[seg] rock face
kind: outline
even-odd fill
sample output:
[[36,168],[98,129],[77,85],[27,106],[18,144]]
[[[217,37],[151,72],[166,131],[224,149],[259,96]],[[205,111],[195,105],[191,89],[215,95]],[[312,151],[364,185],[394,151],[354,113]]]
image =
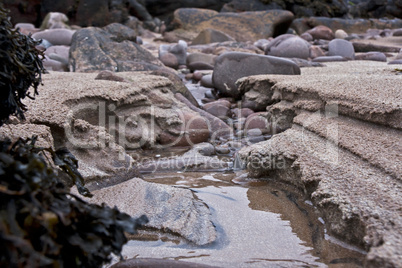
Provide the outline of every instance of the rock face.
[[158,69],[164,65],[148,51],[135,43],[136,37],[139,34],[134,30],[121,24],[115,23],[102,28],[89,27],[79,30],[74,34],[70,50],[70,70],[76,72],[93,72],[98,70],[121,71],[145,71]]
[[119,210],[128,214],[134,217],[138,217],[144,214],[148,217],[149,221],[145,226],[155,228],[163,231],[172,232],[178,234],[190,242],[200,246],[214,242],[217,236],[216,231],[211,219],[211,215],[207,206],[196,198],[190,189],[183,189],[165,185],[147,182],[138,178],[134,178],[120,184],[91,192],[95,195],[87,201],[98,204],[105,203],[111,207],[117,206]]
[[213,75],[213,82],[216,88],[223,94],[233,97],[237,99],[241,97],[244,92],[238,90],[235,84],[238,79],[246,76],[262,74],[277,74],[296,75],[300,74],[300,68],[293,62],[289,60],[277,57],[268,56],[237,52],[231,52],[223,54],[216,59]]
[[[402,261],[400,253],[402,233],[402,219],[400,211],[402,200],[400,193],[402,189],[401,124],[400,119],[402,112],[400,105],[402,98],[400,90],[394,87],[400,80],[391,67],[381,62],[356,62],[329,63],[326,68],[306,69],[302,77],[290,76],[286,78],[278,76],[257,76],[241,79],[239,87],[263,87],[265,92],[272,92],[272,99],[280,102],[267,107],[268,113],[267,120],[274,122],[282,120],[292,128],[273,136],[270,140],[242,149],[239,154],[246,164],[251,176],[276,178],[296,186],[306,193],[322,213],[330,234],[368,250],[365,267],[398,267]],[[267,88],[267,81],[273,85]]]
[[175,26],[175,33],[188,32],[191,39],[195,38],[200,32],[208,28],[224,32],[238,41],[256,41],[259,39],[280,35],[286,32],[293,19],[293,14],[290,12],[277,10],[254,12],[232,13],[219,13],[215,11],[191,8],[180,8],[175,11],[173,23]]
[[[50,127],[54,140],[55,148],[66,147],[79,159],[80,171],[88,181],[94,181],[101,185],[108,185],[114,182],[108,180],[123,181],[137,175],[133,159],[126,153],[124,149],[153,148],[160,146],[160,137],[162,133],[169,133],[177,140],[185,138],[190,134],[189,141],[205,142],[209,137],[209,131],[205,119],[174,98],[172,90],[174,86],[170,80],[164,77],[138,73],[118,73],[124,81],[95,80],[97,73],[51,73],[43,76],[44,85],[36,99],[27,103],[28,109],[26,115],[28,123],[43,125]],[[193,125],[196,120],[201,122],[197,125]],[[204,130],[199,128],[203,121]]]

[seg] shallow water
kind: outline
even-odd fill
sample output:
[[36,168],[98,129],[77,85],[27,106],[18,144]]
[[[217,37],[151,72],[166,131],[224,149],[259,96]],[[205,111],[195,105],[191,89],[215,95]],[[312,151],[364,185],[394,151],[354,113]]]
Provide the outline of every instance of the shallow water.
[[277,183],[273,180],[264,181],[249,179],[244,171],[237,172],[216,172],[156,173],[146,175],[144,180],[192,189],[196,196],[208,205],[212,214],[212,219],[218,233],[218,239],[212,244],[205,246],[195,246],[172,234],[144,230],[136,237],[132,238],[123,249],[122,255],[126,258],[160,258],[187,261],[223,267],[361,267],[364,256],[364,252],[340,242],[326,234],[324,224],[317,211],[308,200],[304,200],[304,196],[291,186]]

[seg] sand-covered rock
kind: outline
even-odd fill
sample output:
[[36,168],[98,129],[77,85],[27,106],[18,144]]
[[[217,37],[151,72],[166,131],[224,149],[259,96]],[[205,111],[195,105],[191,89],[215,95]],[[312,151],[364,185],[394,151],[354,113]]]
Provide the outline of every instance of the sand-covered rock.
[[190,189],[183,189],[161,184],[147,182],[138,178],[132,178],[132,179],[114,186],[92,191],[93,197],[87,201],[98,204],[105,203],[111,207],[117,206],[119,210],[128,214],[134,217],[139,217],[144,214],[148,217],[149,221],[145,226],[150,227],[163,231],[178,234],[188,241],[197,245],[205,245],[214,242],[217,236],[216,231],[211,219],[211,215],[207,206],[196,198]]
[[[126,153],[125,149],[154,148],[160,146],[160,137],[162,133],[167,132],[173,137],[172,145],[177,140],[185,140],[187,146],[194,142],[203,142],[209,138],[209,130],[205,119],[175,98],[172,91],[174,86],[170,80],[164,77],[140,73],[118,73],[124,82],[96,79],[97,73],[61,73],[53,72],[43,76],[43,86],[35,100],[27,102],[28,109],[26,116],[29,123],[49,126],[54,140],[54,144],[57,148],[65,146],[78,158],[80,170],[87,180],[96,180],[98,184],[110,180],[121,181],[137,175],[133,159]],[[198,118],[203,124],[204,129],[200,129],[200,125],[193,122]]]
[[[258,87],[265,86],[266,92],[265,97],[273,92],[272,98],[280,102],[268,107],[268,121],[274,124],[283,119],[287,122],[290,129],[274,136],[269,140],[243,149],[238,153],[244,161],[251,176],[275,178],[294,185],[306,193],[321,212],[330,234],[354,244],[368,251],[365,263],[365,267],[399,267],[402,262],[400,251],[402,234],[402,218],[401,214],[402,200],[400,193],[402,189],[401,126],[400,120],[402,96],[398,86],[401,80],[393,68],[385,63],[356,61],[341,63],[329,63],[327,68],[304,69],[301,76],[284,77],[276,76],[258,76],[242,79],[239,86]],[[269,81],[273,85],[269,88],[262,81]]]

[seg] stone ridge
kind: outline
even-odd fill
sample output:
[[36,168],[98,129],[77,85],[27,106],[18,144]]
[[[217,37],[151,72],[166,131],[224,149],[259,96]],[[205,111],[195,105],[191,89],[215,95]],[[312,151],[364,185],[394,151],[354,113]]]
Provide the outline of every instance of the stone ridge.
[[254,98],[275,103],[267,107],[268,115],[267,119],[279,124],[282,129],[290,128],[283,132],[275,135],[269,140],[241,149],[238,155],[246,164],[250,176],[264,178],[269,177],[295,185],[309,197],[321,212],[328,228],[329,234],[356,245],[368,251],[364,267],[399,267],[402,263],[402,198],[400,194],[402,189],[401,116],[402,93],[399,86],[401,81],[394,68],[381,63],[355,61],[344,63],[330,63],[324,68],[303,68],[301,76],[262,75],[239,79],[239,91],[259,93]]
[[327,63],[327,68],[302,68],[302,76],[263,75],[255,76],[251,78],[243,78],[238,80],[239,91],[249,91],[253,85],[261,81],[267,80],[274,86],[264,91],[269,91],[274,93],[272,98],[278,100],[286,100],[294,102],[302,100],[317,101],[321,103],[321,107],[334,104],[338,106],[339,114],[399,129],[402,129],[402,92],[398,86],[401,82],[401,77],[396,74],[394,67],[378,62],[350,61],[352,62],[341,62]]

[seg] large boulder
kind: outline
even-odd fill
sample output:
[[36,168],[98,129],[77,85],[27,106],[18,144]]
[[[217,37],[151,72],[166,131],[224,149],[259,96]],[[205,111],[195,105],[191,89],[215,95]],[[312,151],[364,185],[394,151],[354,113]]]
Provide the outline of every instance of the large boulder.
[[255,41],[259,39],[280,35],[286,32],[293,19],[293,14],[288,11],[275,10],[254,12],[232,13],[219,13],[212,10],[208,10],[192,8],[180,8],[175,11],[173,23],[175,26],[175,33],[187,32],[187,35],[193,37],[191,39],[195,38],[200,32],[208,28],[224,32],[238,41]]
[[114,23],[102,28],[91,27],[80,29],[74,34],[70,50],[70,70],[76,72],[92,72],[98,70],[123,71],[146,71],[159,69],[163,64],[148,51],[135,42],[138,33],[134,30],[121,24]]
[[273,74],[296,75],[300,74],[300,69],[293,61],[286,59],[277,57],[237,52],[228,52],[230,53],[225,53],[216,58],[213,76],[213,82],[215,86],[222,94],[233,97],[237,99],[241,98],[244,92],[239,91],[235,83],[240,78],[253,75],[266,74]]

